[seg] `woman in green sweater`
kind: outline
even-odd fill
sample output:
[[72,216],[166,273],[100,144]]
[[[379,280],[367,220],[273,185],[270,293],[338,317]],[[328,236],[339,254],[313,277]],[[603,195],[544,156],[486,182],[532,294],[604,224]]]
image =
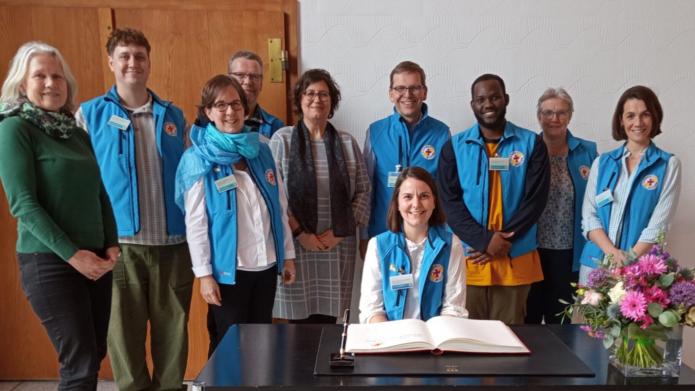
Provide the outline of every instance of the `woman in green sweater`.
[[76,84],[67,64],[58,50],[41,42],[30,42],[20,47],[13,59],[0,96],[0,176],[12,215],[18,220],[18,240],[16,246],[23,288],[33,309],[43,324],[59,356],[61,379],[59,389],[96,389],[99,366],[106,352],[106,341],[111,299],[111,272],[119,255],[115,222],[88,136],[76,126],[72,111]]

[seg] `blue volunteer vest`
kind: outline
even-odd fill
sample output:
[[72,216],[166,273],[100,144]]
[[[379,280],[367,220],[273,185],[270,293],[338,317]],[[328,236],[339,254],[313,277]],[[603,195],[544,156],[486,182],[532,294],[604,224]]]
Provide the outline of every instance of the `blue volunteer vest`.
[[[444,226],[430,227],[425,246],[417,288],[420,293],[420,316],[423,321],[440,314],[444,296],[453,235]],[[386,231],[376,237],[377,243],[377,255],[380,262],[382,277],[382,288],[385,310],[388,320],[398,320],[403,319],[405,309],[407,289],[393,290],[390,285],[390,277],[400,273],[407,274],[412,272],[411,263],[406,247],[404,234]]]
[[[452,137],[452,146],[456,159],[460,185],[463,190],[463,202],[475,220],[484,227],[488,227],[489,205],[489,162],[485,143],[477,123],[474,126]],[[507,121],[503,135],[497,147],[497,156],[510,158],[509,169],[505,171],[500,171],[502,191],[503,213],[503,224],[506,224],[517,211],[524,195],[526,174],[528,163],[535,146],[537,134],[527,129],[521,128]],[[515,236],[510,253],[512,258],[525,254],[537,248],[537,228],[535,224],[527,232],[519,236]]]
[[[662,189],[666,171],[671,154],[661,150],[651,142],[634,173],[635,178],[629,193],[621,223],[621,227],[615,245],[623,251],[629,251],[637,242],[643,230],[647,225],[658,202]],[[609,189],[613,195],[621,172],[624,149],[624,145],[616,149],[601,155],[599,159],[596,194],[597,195]],[[593,268],[597,267],[604,254],[597,245],[590,241],[586,241],[580,260],[581,264]],[[613,203],[612,202],[597,208],[598,216],[607,234],[608,230]]]
[[[231,166],[213,164],[213,168],[204,178],[204,185],[208,223],[208,234],[210,242],[213,275],[217,282],[222,284],[235,285],[237,259],[237,188],[219,192],[215,184],[216,180],[232,175],[234,171]],[[246,159],[249,173],[264,199],[270,215],[273,238],[277,261],[278,271],[282,272],[284,265],[284,242],[282,218],[283,211],[280,204],[275,164],[269,147],[261,142],[258,156],[253,159]]]
[[276,131],[284,126],[284,124],[281,120],[262,109],[259,105],[258,110],[264,122],[259,126],[258,132],[267,138],[271,138]]
[[[121,104],[114,86],[104,95],[83,103],[81,108],[101,172],[102,179],[110,199],[116,220],[119,236],[133,236],[141,230],[134,130],[131,122],[122,130],[108,122],[114,116],[129,120],[128,112]],[[185,148],[184,136],[185,128],[185,121],[182,111],[170,102],[162,100],[151,91],[156,143],[161,159],[161,177],[168,235],[185,235],[185,226],[183,214],[175,203],[174,197],[176,169]],[[157,178],[140,178],[140,180],[157,180]]]
[[374,154],[374,167],[372,187],[372,206],[368,230],[369,237],[373,237],[387,230],[386,217],[393,189],[388,187],[388,173],[396,170],[396,165],[406,168],[412,166],[418,166],[423,168],[435,177],[440,152],[442,147],[450,138],[450,131],[448,125],[427,115],[427,105],[423,103],[423,117],[415,127],[410,139],[408,128],[395,108],[393,114],[370,125],[369,130],[370,143]]

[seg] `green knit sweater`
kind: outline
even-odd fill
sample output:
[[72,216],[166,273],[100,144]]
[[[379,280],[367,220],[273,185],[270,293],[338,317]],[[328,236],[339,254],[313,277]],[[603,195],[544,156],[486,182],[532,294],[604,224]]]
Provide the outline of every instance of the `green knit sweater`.
[[16,249],[18,253],[54,253],[66,261],[79,249],[99,250],[118,245],[116,226],[109,199],[101,181],[99,170],[88,136],[85,132],[75,131],[69,139],[59,139],[50,136],[29,122],[17,117],[10,117],[0,121],[0,176],[8,201],[11,214],[18,220],[18,238]]

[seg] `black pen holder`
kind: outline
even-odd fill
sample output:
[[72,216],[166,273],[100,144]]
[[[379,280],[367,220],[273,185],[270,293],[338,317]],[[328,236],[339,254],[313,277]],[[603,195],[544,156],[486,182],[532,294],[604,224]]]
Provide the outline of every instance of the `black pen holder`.
[[340,353],[331,353],[329,362],[331,368],[350,368],[350,369],[354,368],[354,363],[355,359],[354,354],[343,354],[342,357]]

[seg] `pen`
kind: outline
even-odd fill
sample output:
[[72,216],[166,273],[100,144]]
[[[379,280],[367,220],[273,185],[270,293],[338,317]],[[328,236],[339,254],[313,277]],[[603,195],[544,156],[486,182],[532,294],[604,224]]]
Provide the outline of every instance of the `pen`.
[[349,319],[350,309],[348,309],[350,308],[346,309],[344,313],[344,317],[343,330],[341,340],[340,354],[340,358],[343,359],[345,355],[346,339]]

